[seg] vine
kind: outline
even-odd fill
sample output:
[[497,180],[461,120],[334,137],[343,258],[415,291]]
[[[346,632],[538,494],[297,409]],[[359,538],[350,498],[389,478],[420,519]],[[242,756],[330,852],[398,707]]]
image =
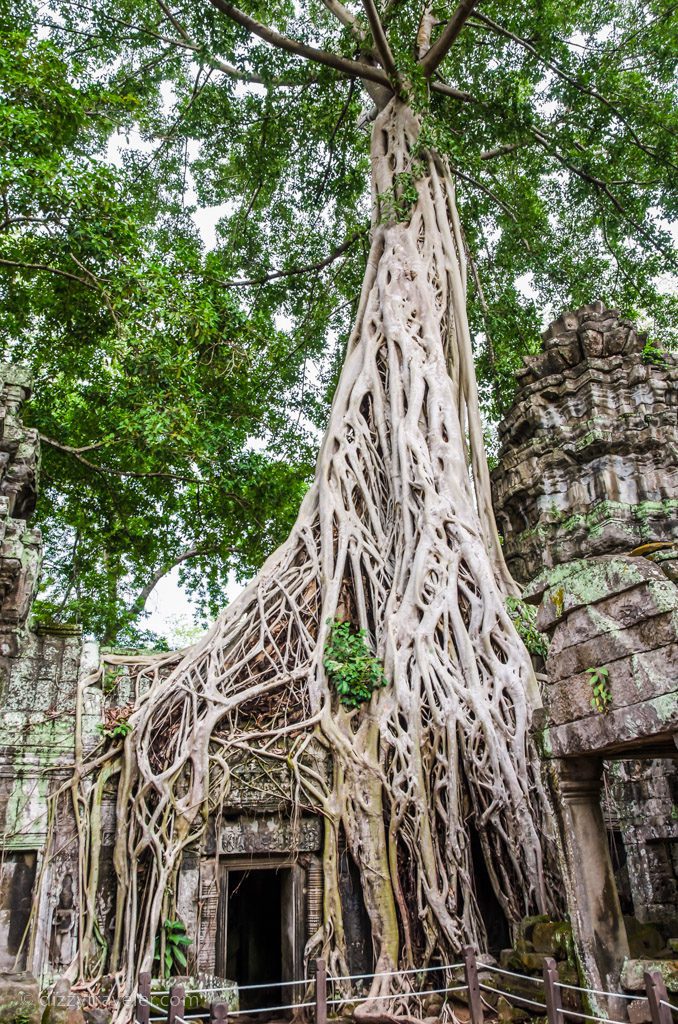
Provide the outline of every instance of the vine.
[[603,714],[608,713],[612,700],[612,696],[608,681],[609,671],[607,667],[591,667],[586,670],[589,677],[589,682],[592,688],[593,694],[590,703],[592,708],[597,712]]

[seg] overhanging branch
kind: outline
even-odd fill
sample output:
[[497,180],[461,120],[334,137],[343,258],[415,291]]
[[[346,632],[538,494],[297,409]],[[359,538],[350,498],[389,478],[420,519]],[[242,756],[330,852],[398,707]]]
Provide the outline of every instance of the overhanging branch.
[[459,35],[466,21],[478,4],[480,0],[461,0],[439,37],[421,59],[420,64],[425,75],[430,77],[444,59],[456,39]]
[[397,76],[397,70],[395,62],[379,13],[373,0],[362,0],[379,58],[387,74],[395,80]]
[[331,67],[344,74],[374,82],[390,88],[389,79],[383,70],[365,63],[352,60],[292,39],[257,21],[238,8],[224,0],[210,0],[210,3],[237,24],[245,28],[268,44],[297,56]]
[[[198,556],[215,553],[218,549],[215,547],[193,547],[182,552],[159,568],[142,589],[128,609],[129,614],[135,616],[142,613],[150,595],[162,578],[168,574],[171,570],[186,561]],[[234,552],[234,548],[228,548],[228,552]]]

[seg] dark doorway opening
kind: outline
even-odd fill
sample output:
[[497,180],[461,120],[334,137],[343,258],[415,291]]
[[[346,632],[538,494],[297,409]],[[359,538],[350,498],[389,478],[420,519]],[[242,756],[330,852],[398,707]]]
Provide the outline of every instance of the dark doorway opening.
[[471,854],[475,895],[479,911],[487,933],[488,951],[497,957],[500,951],[510,945],[510,933],[508,923],[500,903],[495,893],[486,864],[481,841],[472,819],[467,822],[471,841]]
[[240,992],[240,1008],[244,1011],[281,1005],[283,1001],[280,982],[283,977],[282,924],[281,916],[283,875],[287,874],[285,870],[249,869],[245,870],[229,870],[228,875],[227,936],[226,949],[226,977],[237,981],[239,986],[260,985],[265,987]]

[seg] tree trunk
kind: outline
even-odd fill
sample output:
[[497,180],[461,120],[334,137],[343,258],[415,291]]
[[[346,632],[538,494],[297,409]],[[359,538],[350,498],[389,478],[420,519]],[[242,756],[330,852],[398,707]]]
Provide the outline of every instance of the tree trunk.
[[[360,305],[314,477],[291,535],[205,638],[170,671],[151,672],[151,689],[132,717],[118,799],[120,898],[133,897],[121,926],[129,976],[141,960],[134,946],[142,935],[148,961],[160,911],[159,899],[142,895],[135,878],[137,861],[147,850],[160,888],[170,879],[184,847],[200,836],[227,791],[235,757],[252,757],[271,769],[288,764],[298,807],[325,815],[325,928],[314,938],[335,971],[346,969],[338,883],[338,842],[342,831],[359,870],[371,925],[377,972],[456,954],[465,942],[485,945],[484,927],[476,902],[468,820],[472,817],[495,892],[510,922],[550,907],[551,828],[549,810],[528,733],[532,710],[539,700],[530,660],[503,606],[509,584],[492,516],[465,305],[465,266],[452,179],[442,158],[418,147],[418,120],[408,107],[393,99],[373,124],[373,239]],[[389,682],[362,709],[346,711],[331,691],[322,665],[328,630],[337,617],[366,629]],[[311,737],[332,752],[332,782],[328,783],[307,756]],[[392,990],[393,978],[377,978],[371,996]]]

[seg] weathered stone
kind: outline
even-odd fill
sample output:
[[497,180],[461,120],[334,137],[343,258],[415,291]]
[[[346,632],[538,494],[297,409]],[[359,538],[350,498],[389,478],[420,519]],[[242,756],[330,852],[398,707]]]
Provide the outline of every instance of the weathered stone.
[[656,971],[660,973],[666,985],[668,991],[674,993],[678,992],[678,960],[629,959],[624,963],[621,975],[621,983],[624,989],[630,992],[636,992],[645,991],[644,972],[649,971]]
[[608,672],[604,682],[610,698],[608,709],[601,711],[592,704],[593,698],[592,678],[597,678],[587,672],[552,682],[544,691],[551,724],[557,725],[587,717],[593,713],[597,716],[639,704],[672,691],[678,676],[678,644],[671,644],[653,651],[627,655],[613,661],[605,660],[591,667],[605,667]]
[[0,975],[0,1024],[40,1024],[43,1008],[41,1003],[38,983],[34,976],[27,972]]
[[647,999],[638,999],[627,1002],[627,1011],[630,1024],[651,1024],[652,1017],[648,1001]]
[[661,932],[652,924],[639,922],[636,918],[625,916],[625,922],[631,955],[635,958],[652,958],[662,953],[666,945]]
[[534,927],[532,934],[534,947],[537,953],[548,955],[560,960],[565,960],[570,956],[572,949],[572,936],[570,926],[564,922],[550,922],[538,924]]
[[672,540],[678,526],[678,425],[678,361],[669,352],[662,367],[641,362],[640,339],[632,325],[613,311],[590,312],[586,308],[565,314],[545,332],[544,352],[528,360],[529,373],[521,377],[515,403],[499,427],[501,447],[499,463],[492,476],[496,512],[509,568],[518,579],[531,580],[542,568],[568,562],[586,555],[628,551],[642,542]]
[[497,1003],[497,1011],[498,1019],[505,1024],[516,1021],[523,1021],[529,1018],[530,1014],[525,1009],[521,1009],[519,1006],[513,1005],[503,996],[499,996]]
[[111,1024],[113,1017],[112,1012],[106,1009],[100,1008],[92,1008],[90,1009],[84,1009],[83,1013],[85,1024]]

